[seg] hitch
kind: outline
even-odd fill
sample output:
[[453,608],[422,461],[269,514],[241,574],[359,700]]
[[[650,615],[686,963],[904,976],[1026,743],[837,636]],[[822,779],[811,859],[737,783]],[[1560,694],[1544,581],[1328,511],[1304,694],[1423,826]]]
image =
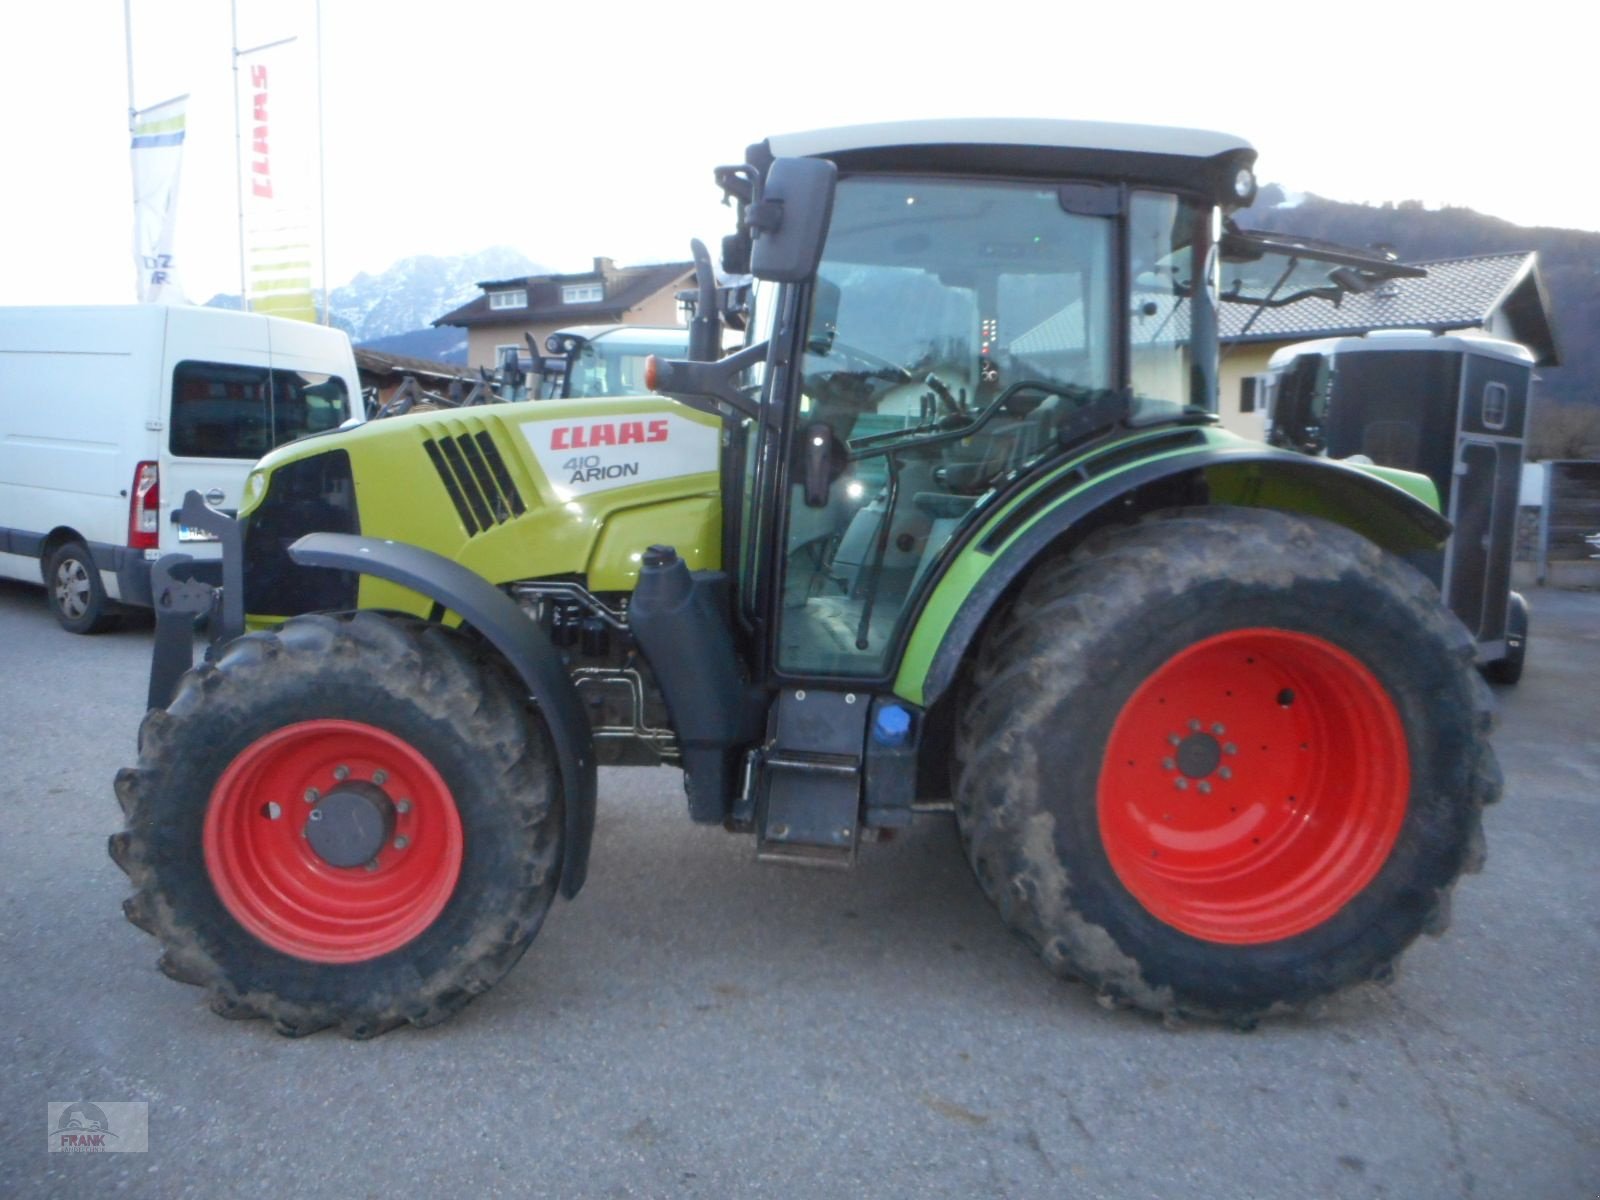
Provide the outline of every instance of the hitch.
[[207,505],[198,491],[188,490],[178,517],[182,524],[209,532],[220,540],[222,552],[222,587],[214,587],[196,575],[201,563],[188,554],[176,553],[163,556],[152,568],[152,597],[157,622],[147,701],[148,708],[165,708],[174,697],[180,678],[193,665],[193,637],[198,619],[206,616],[211,642],[208,657],[219,646],[244,632],[242,584],[242,531],[238,521]]

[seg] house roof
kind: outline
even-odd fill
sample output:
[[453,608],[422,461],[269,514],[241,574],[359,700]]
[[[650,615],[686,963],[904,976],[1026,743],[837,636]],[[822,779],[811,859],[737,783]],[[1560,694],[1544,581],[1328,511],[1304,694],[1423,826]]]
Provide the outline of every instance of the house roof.
[[353,351],[358,370],[365,373],[384,375],[414,375],[432,378],[455,379],[473,379],[477,374],[464,366],[409,356],[398,355],[355,347]]
[[1259,309],[1229,302],[1221,305],[1219,334],[1224,343],[1276,342],[1358,334],[1377,329],[1422,329],[1436,332],[1484,327],[1496,313],[1506,316],[1514,339],[1529,347],[1541,366],[1557,365],[1559,358],[1548,300],[1533,251],[1425,261],[1409,264],[1427,269],[1425,277],[1392,279],[1364,293],[1345,294],[1340,304],[1318,297],[1306,297],[1280,308]]
[[[693,262],[676,262],[613,269],[607,260],[597,260],[595,270],[574,274],[549,274],[479,282],[484,292],[466,304],[434,320],[431,325],[466,327],[495,324],[522,327],[534,324],[559,323],[566,324],[597,323],[616,318],[667,287],[675,287],[684,276],[693,272]],[[562,301],[562,288],[570,284],[604,283],[603,300],[569,304]],[[527,307],[490,309],[489,291],[527,288]]]

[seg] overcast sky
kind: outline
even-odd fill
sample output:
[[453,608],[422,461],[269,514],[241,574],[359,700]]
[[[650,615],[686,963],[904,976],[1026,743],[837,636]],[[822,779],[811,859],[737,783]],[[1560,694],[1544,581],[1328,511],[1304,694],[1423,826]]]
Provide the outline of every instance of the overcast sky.
[[[866,121],[943,116],[1026,116],[1128,121],[1225,129],[1258,147],[1260,177],[1346,201],[1407,200],[1463,205],[1520,223],[1600,230],[1600,161],[1591,127],[1600,104],[1600,17],[1586,3],[1257,3],[1235,19],[1225,6],[1197,3],[843,3],[559,4],[509,0],[322,0],[328,282],[332,287],[416,253],[455,254],[502,243],[556,269],[583,269],[594,254],[627,263],[685,257],[688,237],[718,238],[729,229],[709,172],[767,133]],[[111,303],[134,300],[127,66],[122,0],[9,1],[0,8],[0,94],[9,125],[0,209],[8,249],[0,278],[0,304]],[[191,300],[239,289],[228,0],[132,0],[136,106],[191,93],[177,249]],[[241,47],[315,31],[312,0],[238,0]]]

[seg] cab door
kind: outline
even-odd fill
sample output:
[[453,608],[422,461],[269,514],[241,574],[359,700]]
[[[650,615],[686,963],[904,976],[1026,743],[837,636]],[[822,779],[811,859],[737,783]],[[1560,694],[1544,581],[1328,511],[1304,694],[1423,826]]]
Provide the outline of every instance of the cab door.
[[[893,676],[907,620],[945,551],[988,495],[1056,445],[1056,434],[1071,414],[1119,393],[1123,317],[1115,303],[1119,227],[1114,189],[1085,206],[1082,187],[889,175],[840,178],[821,263],[804,296],[783,349],[792,365],[786,390],[775,380],[768,402],[782,418],[780,440],[764,443],[770,511],[754,513],[771,566],[764,598],[770,680],[876,684]],[[1177,356],[1152,340],[1149,357],[1164,361]],[[1178,295],[1167,282],[1168,309]]]

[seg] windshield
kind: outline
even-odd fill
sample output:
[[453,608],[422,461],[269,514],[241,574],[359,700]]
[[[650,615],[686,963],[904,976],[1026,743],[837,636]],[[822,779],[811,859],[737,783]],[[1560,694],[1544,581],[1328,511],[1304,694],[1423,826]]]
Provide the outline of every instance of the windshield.
[[1081,402],[1113,387],[1114,221],[1064,212],[1056,188],[967,182],[872,178],[841,181],[816,289],[806,348],[802,410],[834,423],[851,440],[896,430],[916,433],[945,418],[978,414],[1007,388],[1024,381],[1042,385],[1033,405],[1053,393]]
[[568,374],[567,397],[601,397],[648,394],[644,381],[645,362],[652,354],[665,359],[681,358],[686,354],[687,333],[681,338],[664,337],[650,342],[634,338],[612,339],[604,336],[585,342],[572,353]]

